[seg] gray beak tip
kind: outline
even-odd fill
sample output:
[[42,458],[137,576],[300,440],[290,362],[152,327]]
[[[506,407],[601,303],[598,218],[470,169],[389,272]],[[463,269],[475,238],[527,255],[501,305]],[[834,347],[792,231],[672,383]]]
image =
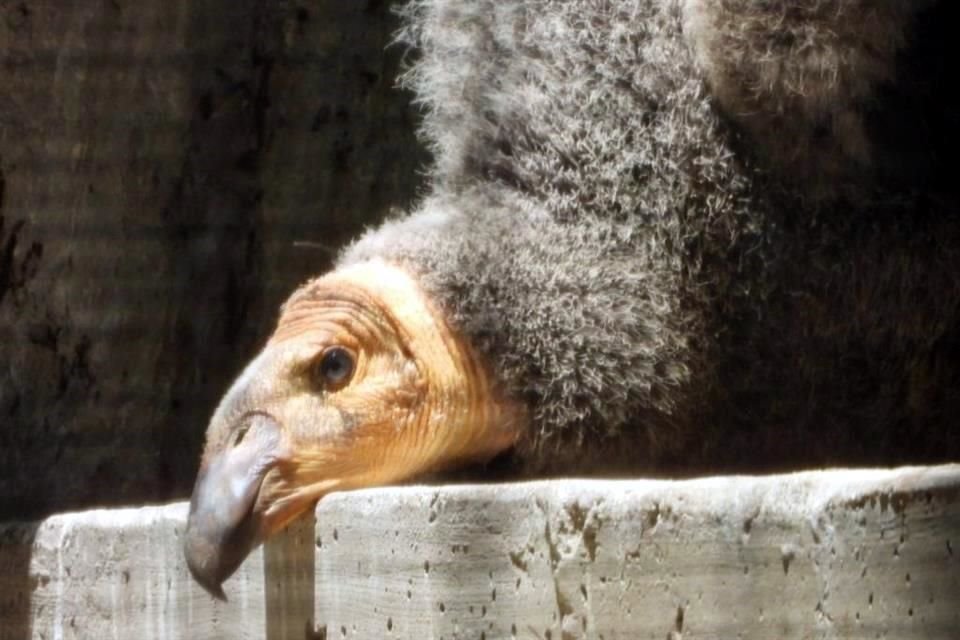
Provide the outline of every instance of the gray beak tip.
[[249,423],[246,438],[213,456],[208,464],[200,469],[191,501],[184,537],[184,554],[191,574],[206,591],[219,600],[226,600],[221,584],[236,571],[246,557],[261,541],[260,534],[261,520],[253,510],[264,476],[270,468],[280,435],[279,427],[273,419],[263,414],[249,414],[244,419]]
[[215,599],[222,602],[227,602],[228,598],[223,590],[222,585],[212,584],[205,584],[201,583],[201,586]]
[[226,576],[221,577],[219,570],[207,566],[204,560],[209,557],[209,550],[203,548],[201,543],[197,539],[196,533],[188,526],[185,538],[184,550],[187,566],[194,580],[208,593],[216,599],[222,601],[228,601],[222,587],[222,583]]
[[201,575],[191,569],[191,573],[198,584],[209,594],[215,599],[226,603],[228,599],[223,589],[222,584],[215,581],[211,581],[206,579]]

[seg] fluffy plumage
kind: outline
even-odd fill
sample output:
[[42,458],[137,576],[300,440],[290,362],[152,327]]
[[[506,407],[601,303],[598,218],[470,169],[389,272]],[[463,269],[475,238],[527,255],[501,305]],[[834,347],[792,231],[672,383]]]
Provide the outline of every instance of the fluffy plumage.
[[[415,212],[368,233],[341,254],[340,265],[381,257],[410,269],[456,330],[486,357],[504,390],[530,407],[532,423],[511,462],[528,471],[611,469],[703,471],[839,463],[885,463],[958,457],[960,444],[949,423],[959,411],[958,320],[960,250],[955,189],[931,188],[940,157],[924,157],[922,174],[890,172],[901,139],[875,126],[904,116],[903,132],[929,100],[884,100],[922,85],[897,75],[916,40],[917,24],[949,4],[823,0],[786,3],[738,0],[626,0],[516,1],[417,0],[408,6],[403,40],[417,47],[419,57],[406,77],[425,109],[424,137],[436,155],[430,193]],[[938,134],[956,140],[956,128]]]
[[914,462],[960,458],[960,439],[952,423],[960,412],[960,226],[957,188],[942,163],[960,128],[936,81],[954,70],[943,24],[957,5],[950,0],[876,4],[862,0],[564,0],[416,0],[408,6],[403,38],[420,52],[406,79],[425,107],[424,137],[435,153],[429,193],[416,210],[366,234],[342,253],[336,270],[305,285],[286,303],[272,338],[231,388],[212,418],[184,537],[188,567],[213,594],[252,548],[331,491],[399,481],[502,454],[503,468],[522,473],[761,471],[811,465]]
[[[759,156],[764,166],[803,189],[808,199],[829,198],[844,191],[858,198],[866,197],[878,177],[897,180],[898,176],[885,164],[902,151],[890,138],[890,130],[898,127],[883,118],[884,112],[908,115],[903,108],[890,110],[891,103],[899,99],[918,100],[931,90],[915,82],[917,74],[929,82],[937,77],[936,58],[923,61],[927,68],[904,70],[902,57],[910,48],[917,50],[917,32],[937,0],[875,3],[868,0],[803,0],[788,2],[740,0],[687,0],[682,3],[684,33],[716,104],[747,134],[746,152]],[[929,142],[934,132],[923,130],[925,123],[913,122],[905,129]]]

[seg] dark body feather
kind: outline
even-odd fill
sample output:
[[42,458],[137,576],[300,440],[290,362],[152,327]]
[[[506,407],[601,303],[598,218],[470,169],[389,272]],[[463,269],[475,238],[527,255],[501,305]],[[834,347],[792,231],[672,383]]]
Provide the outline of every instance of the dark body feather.
[[946,176],[944,155],[957,138],[957,119],[937,84],[956,68],[949,36],[935,27],[954,10],[949,2],[893,3],[883,12],[851,0],[796,2],[607,0],[519,1],[422,0],[408,5],[404,39],[418,49],[408,80],[426,109],[423,134],[435,153],[431,191],[416,211],[368,233],[341,255],[341,265],[378,256],[410,268],[456,329],[484,355],[505,390],[530,408],[531,426],[507,462],[521,472],[641,471],[651,473],[781,469],[830,464],[885,464],[960,459],[960,438],[952,422],[960,413],[960,226],[956,188]]

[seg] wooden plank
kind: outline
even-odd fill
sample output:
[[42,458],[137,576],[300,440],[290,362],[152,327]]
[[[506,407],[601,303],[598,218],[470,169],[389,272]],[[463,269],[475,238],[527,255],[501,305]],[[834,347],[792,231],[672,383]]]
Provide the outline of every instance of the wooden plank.
[[314,582],[315,578],[314,521],[313,512],[306,517],[300,518],[264,545],[263,556],[266,603],[266,640],[312,640],[316,635],[312,619],[315,595]]

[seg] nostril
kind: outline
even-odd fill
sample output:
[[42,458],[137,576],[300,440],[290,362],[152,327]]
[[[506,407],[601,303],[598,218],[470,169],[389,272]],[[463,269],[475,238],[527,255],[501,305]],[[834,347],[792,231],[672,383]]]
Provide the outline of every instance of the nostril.
[[247,422],[239,425],[234,436],[233,441],[233,446],[236,447],[241,443],[248,432],[250,427],[249,423]]
[[260,411],[251,411],[242,415],[233,428],[228,440],[230,448],[234,448],[240,445],[249,436],[259,441],[263,436],[269,438],[275,434],[276,424],[273,418],[267,413]]

